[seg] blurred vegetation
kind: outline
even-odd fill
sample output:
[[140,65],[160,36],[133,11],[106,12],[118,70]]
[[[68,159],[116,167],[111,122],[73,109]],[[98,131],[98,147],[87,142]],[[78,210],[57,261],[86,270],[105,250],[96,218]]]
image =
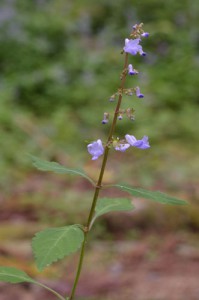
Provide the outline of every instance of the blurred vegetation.
[[[87,153],[85,140],[103,138],[109,127],[102,127],[101,122],[104,110],[111,111],[114,105],[107,100],[117,89],[123,62],[121,50],[133,24],[143,22],[146,31],[150,32],[150,38],[143,40],[142,45],[147,57],[132,57],[132,62],[141,72],[132,84],[132,78],[128,79],[128,86],[139,85],[145,97],[141,104],[137,98],[125,98],[124,107],[133,106],[136,110],[136,120],[132,125],[126,120],[121,122],[118,130],[118,134],[131,133],[139,138],[144,134],[149,136],[152,145],[151,152],[144,154],[136,150],[133,157],[129,152],[124,160],[123,155],[115,153],[116,159],[121,160],[121,166],[114,166],[115,175],[109,174],[108,181],[115,177],[130,177],[128,180],[139,185],[160,187],[166,185],[171,190],[178,191],[183,186],[185,192],[181,197],[189,196],[196,201],[196,176],[198,169],[198,130],[199,78],[198,74],[199,60],[199,37],[198,33],[199,21],[199,11],[198,0],[167,1],[159,0],[142,1],[112,0],[107,1],[103,0],[94,1],[90,0],[37,0],[33,1],[21,0],[0,0],[0,22],[1,36],[0,59],[1,74],[0,79],[0,177],[1,187],[8,191],[17,179],[25,178],[31,167],[25,154],[30,153],[76,166],[86,163],[84,167],[96,174],[96,170],[89,169],[90,157]],[[125,159],[133,162],[125,167]]]

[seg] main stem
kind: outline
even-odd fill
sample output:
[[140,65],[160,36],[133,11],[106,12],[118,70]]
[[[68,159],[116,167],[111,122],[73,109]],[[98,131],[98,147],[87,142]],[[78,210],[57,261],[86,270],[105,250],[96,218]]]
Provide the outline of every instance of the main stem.
[[[82,267],[84,257],[85,247],[87,239],[87,236],[90,230],[90,227],[94,213],[96,205],[100,190],[102,187],[102,182],[105,169],[109,152],[109,146],[112,140],[112,139],[115,129],[117,121],[117,117],[119,112],[122,100],[124,86],[126,78],[126,71],[124,71],[122,78],[120,87],[119,89],[120,91],[117,104],[115,110],[113,119],[109,134],[105,148],[103,159],[99,176],[95,189],[94,195],[87,222],[86,229],[84,235],[84,240],[81,249],[79,261],[77,271],[72,290],[69,300],[73,300],[80,275]],[[123,70],[126,70],[128,65],[128,53],[125,53],[125,58]]]

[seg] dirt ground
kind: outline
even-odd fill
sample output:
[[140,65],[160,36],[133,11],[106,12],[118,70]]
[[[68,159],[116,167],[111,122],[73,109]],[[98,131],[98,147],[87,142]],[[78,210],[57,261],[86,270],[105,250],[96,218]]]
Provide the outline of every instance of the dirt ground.
[[[195,238],[188,238],[187,234],[161,234],[150,233],[135,241],[121,241],[107,242],[103,241],[95,242],[92,247],[88,247],[82,274],[79,284],[76,297],[77,300],[124,300],[128,299],[135,300],[199,300],[199,252]],[[37,287],[28,284],[12,285],[0,283],[0,300],[20,300],[57,299],[53,295]],[[40,279],[45,283],[65,295],[69,294],[74,274],[74,263],[67,262],[58,266],[51,274],[47,274],[47,278]],[[60,280],[51,278],[56,276],[56,273],[62,273]],[[28,249],[26,257],[29,258],[30,253]],[[79,258],[75,255],[75,264]],[[4,249],[4,256],[9,255]],[[2,248],[1,253],[3,254]]]

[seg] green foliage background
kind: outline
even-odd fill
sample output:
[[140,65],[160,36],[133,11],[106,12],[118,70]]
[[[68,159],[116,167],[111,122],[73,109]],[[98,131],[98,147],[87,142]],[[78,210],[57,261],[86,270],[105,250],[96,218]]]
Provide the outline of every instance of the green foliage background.
[[[1,68],[0,87],[0,139],[1,145],[0,174],[2,187],[21,168],[29,168],[24,154],[28,152],[49,158],[57,159],[74,154],[77,163],[90,159],[87,155],[85,141],[103,137],[109,127],[102,127],[101,122],[103,112],[112,110],[114,105],[108,102],[109,96],[116,91],[123,62],[123,57],[120,52],[133,24],[144,22],[146,31],[150,32],[150,38],[143,41],[143,48],[148,54],[146,58],[141,57],[131,58],[133,63],[140,71],[139,77],[133,81],[131,77],[128,81],[129,86],[139,85],[145,97],[141,104],[137,98],[125,98],[125,107],[132,106],[136,109],[136,121],[132,125],[125,119],[118,129],[118,133],[123,134],[127,132],[134,134],[139,138],[144,134],[149,135],[154,151],[163,150],[163,161],[168,150],[167,145],[173,142],[175,155],[186,152],[181,158],[194,156],[194,162],[188,164],[186,168],[196,167],[198,131],[198,98],[199,92],[198,59],[199,41],[198,31],[199,23],[199,8],[197,0],[189,1],[137,0],[133,1],[123,0],[98,1],[86,0],[39,0],[35,1],[19,0],[11,1],[1,0],[0,26],[1,32],[0,63]],[[151,161],[141,164],[146,174],[151,167]],[[190,177],[190,170],[185,173]]]

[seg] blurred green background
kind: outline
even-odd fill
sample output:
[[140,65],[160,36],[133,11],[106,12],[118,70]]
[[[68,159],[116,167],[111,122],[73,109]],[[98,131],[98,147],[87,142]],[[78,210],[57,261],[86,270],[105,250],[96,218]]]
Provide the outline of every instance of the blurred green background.
[[[10,240],[29,239],[35,231],[49,225],[60,225],[85,221],[92,194],[90,187],[82,179],[66,178],[49,174],[42,174],[33,169],[27,153],[57,161],[71,167],[84,169],[90,176],[96,177],[99,171],[100,161],[92,162],[86,148],[86,142],[100,138],[105,140],[110,125],[102,126],[101,122],[104,111],[112,112],[115,105],[107,100],[117,90],[124,57],[120,54],[124,44],[124,39],[129,36],[133,24],[143,22],[145,31],[150,32],[150,37],[142,42],[143,48],[147,53],[146,57],[130,57],[131,62],[140,72],[137,78],[127,79],[127,87],[139,85],[146,98],[140,101],[135,97],[124,97],[123,108],[134,107],[136,111],[136,120],[132,124],[124,118],[117,128],[117,134],[121,136],[128,133],[140,138],[144,135],[149,135],[151,147],[149,151],[131,150],[125,153],[112,152],[105,177],[106,182],[124,181],[137,186],[164,191],[189,201],[191,205],[182,209],[148,204],[138,201],[137,205],[139,209],[134,218],[125,216],[119,223],[116,215],[104,217],[96,228],[92,238],[96,240],[140,239],[151,230],[158,235],[163,232],[188,232],[187,242],[194,240],[199,228],[198,187],[199,148],[198,144],[199,64],[199,9],[198,0],[167,1],[159,0],[130,1],[126,0],[109,1],[75,0],[0,0],[0,36],[1,40],[0,55],[0,179],[1,193],[0,197],[1,209],[0,215],[2,240],[10,246]],[[31,226],[24,228],[24,224],[31,222]],[[116,295],[107,299],[118,299]],[[115,195],[115,191],[111,191],[109,195]]]

